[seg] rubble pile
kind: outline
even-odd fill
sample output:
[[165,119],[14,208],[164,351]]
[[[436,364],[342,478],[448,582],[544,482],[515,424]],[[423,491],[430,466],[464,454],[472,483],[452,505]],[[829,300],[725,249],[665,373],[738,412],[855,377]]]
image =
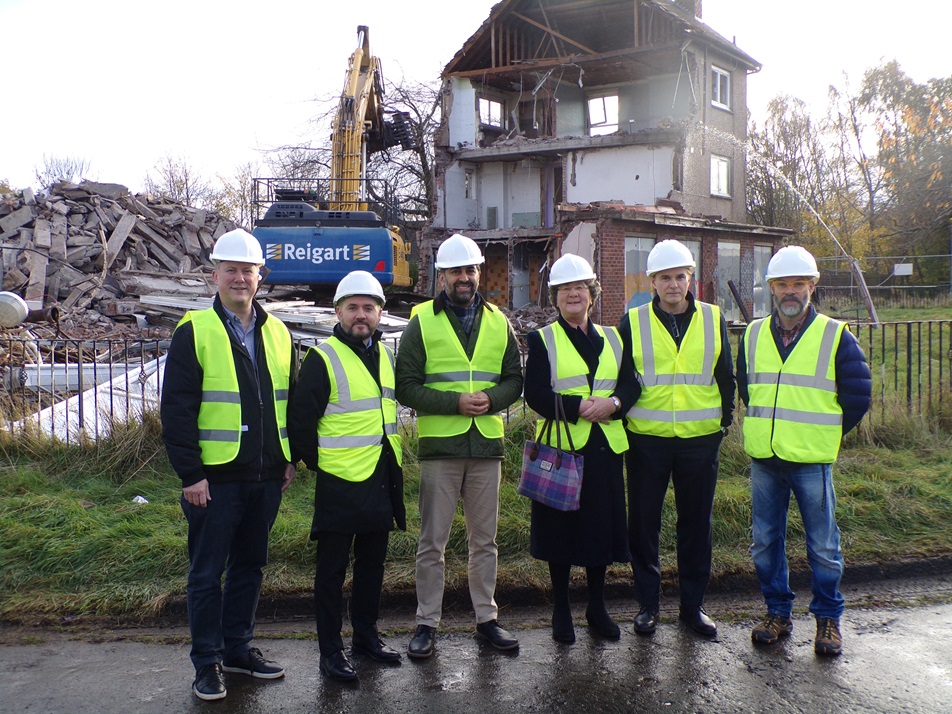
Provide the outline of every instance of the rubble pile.
[[0,196],[0,248],[3,278],[2,289],[21,295],[33,309],[56,304],[64,317],[79,317],[79,323],[97,331],[100,317],[80,314],[89,309],[111,318],[136,313],[138,296],[161,292],[189,295],[207,295],[214,291],[207,275],[208,257],[217,237],[237,226],[213,212],[155,199],[145,194],[134,195],[123,185],[84,181],[79,184],[58,182],[45,192],[35,194],[30,188],[16,194]]

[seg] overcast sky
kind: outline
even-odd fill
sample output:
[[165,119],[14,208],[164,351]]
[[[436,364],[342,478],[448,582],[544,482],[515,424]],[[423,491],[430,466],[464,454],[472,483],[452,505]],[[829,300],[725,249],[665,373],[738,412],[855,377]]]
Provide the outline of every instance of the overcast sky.
[[[381,58],[387,79],[432,80],[488,15],[493,0],[365,0],[341,4],[327,0],[283,0],[271,4],[241,0],[84,0],[0,0],[0,32],[5,81],[0,89],[0,176],[18,188],[35,184],[35,170],[46,156],[87,160],[91,179],[124,184],[140,191],[145,176],[164,155],[183,159],[206,176],[233,175],[237,166],[260,159],[259,150],[308,140],[320,144],[308,122],[327,106],[316,102],[340,92],[348,57],[356,45],[356,25],[369,25],[372,51]],[[894,58],[915,81],[952,76],[952,1],[924,0],[907,5],[880,0],[703,0],[703,20],[760,62],[764,69],[750,78],[748,104],[755,117],[762,116],[768,100],[781,92],[806,100],[817,114],[825,110],[828,85],[843,86],[844,71],[857,87],[865,70]]]

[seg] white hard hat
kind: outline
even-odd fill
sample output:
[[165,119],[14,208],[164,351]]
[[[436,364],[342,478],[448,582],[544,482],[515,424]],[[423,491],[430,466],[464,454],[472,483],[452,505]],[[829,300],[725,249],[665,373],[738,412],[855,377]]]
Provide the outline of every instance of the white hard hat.
[[819,278],[819,273],[814,255],[801,246],[787,246],[781,248],[773,255],[768,264],[766,278],[768,282],[776,279],[796,277],[810,277],[815,283]]
[[385,301],[383,289],[379,281],[369,272],[362,270],[357,270],[349,273],[339,282],[333,300],[335,307],[342,299],[358,295],[373,297],[382,305]]
[[261,266],[265,262],[260,244],[255,237],[246,231],[240,228],[225,233],[218,238],[210,255],[211,260],[218,262],[230,261],[255,264]]
[[461,234],[454,234],[441,244],[437,252],[435,265],[436,269],[443,269],[484,264],[484,258],[475,241]]
[[555,286],[578,281],[587,281],[597,278],[592,267],[587,260],[577,255],[565,253],[552,266],[548,282],[548,286]]
[[667,239],[656,244],[651,250],[647,259],[646,274],[649,278],[654,274],[662,271],[680,267],[689,268],[693,271],[696,266],[694,258],[689,249],[677,240]]

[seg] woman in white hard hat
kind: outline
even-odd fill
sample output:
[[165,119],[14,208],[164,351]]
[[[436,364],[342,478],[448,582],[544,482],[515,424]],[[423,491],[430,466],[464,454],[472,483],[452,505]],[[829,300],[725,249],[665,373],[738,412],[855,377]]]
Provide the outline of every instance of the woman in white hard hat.
[[528,353],[524,394],[527,404],[544,418],[555,418],[555,394],[560,394],[575,448],[585,458],[580,510],[566,512],[532,501],[530,551],[533,557],[549,562],[553,601],[552,636],[557,641],[570,644],[576,640],[569,600],[569,578],[572,565],[586,567],[589,597],[586,616],[590,628],[603,638],[618,639],[620,630],[607,611],[603,594],[606,567],[613,562],[630,562],[627,534],[622,454],[628,447],[621,419],[635,399],[634,371],[620,369],[622,350],[621,340],[616,328],[595,325],[590,318],[591,309],[601,290],[591,265],[580,256],[565,254],[552,265],[549,282],[550,299],[560,312],[557,321],[527,335]]

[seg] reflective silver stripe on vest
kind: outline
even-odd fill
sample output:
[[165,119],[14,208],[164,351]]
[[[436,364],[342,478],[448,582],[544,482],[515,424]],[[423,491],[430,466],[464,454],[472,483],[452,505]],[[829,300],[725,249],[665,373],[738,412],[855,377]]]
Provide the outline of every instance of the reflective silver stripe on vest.
[[336,351],[322,342],[317,349],[327,356],[331,363],[331,367],[336,377],[338,396],[337,402],[329,402],[325,409],[325,414],[341,414],[359,411],[382,410],[382,401],[380,397],[373,397],[355,400],[351,399],[351,390],[345,369]]
[[362,399],[346,401],[340,400],[336,403],[332,402],[328,403],[325,409],[325,414],[341,414],[359,411],[379,410],[382,408],[381,399],[374,397],[371,397]]
[[813,375],[803,375],[757,371],[757,364],[755,360],[756,346],[760,331],[767,319],[754,322],[750,328],[747,361],[749,366],[756,370],[749,373],[748,378],[748,384],[780,384],[799,387],[807,387],[835,393],[837,390],[835,380],[826,377],[827,368],[831,363],[838,325],[834,320],[827,321],[825,327],[817,357],[817,362]]
[[670,411],[666,410],[652,410],[634,406],[627,414],[630,418],[648,420],[667,423],[683,423],[722,418],[722,408],[711,408],[707,409]]
[[[579,387],[588,387],[588,375],[571,376],[560,379],[558,377],[558,352],[557,341],[554,331],[556,322],[541,329],[540,333],[545,333],[549,338],[546,343],[548,359],[550,368],[550,381],[553,391],[562,392]],[[607,330],[602,333],[604,338],[609,341],[616,364],[616,374],[621,368],[621,343],[616,333]],[[617,385],[617,378],[593,380],[592,391],[614,391]]]
[[381,435],[361,436],[318,436],[318,447],[326,449],[357,448],[376,446],[381,445],[383,437]]
[[284,439],[288,438],[288,432],[286,427],[283,427],[279,429],[279,438]]
[[382,397],[386,399],[394,400],[396,399],[395,394],[395,389],[388,387],[382,387]]
[[482,381],[494,383],[499,383],[500,375],[494,373],[478,371],[461,371],[427,374],[424,379],[425,384],[432,383]]
[[765,406],[749,408],[747,412],[748,416],[772,420],[776,418],[785,421],[822,426],[840,426],[842,422],[842,414],[821,414],[807,411]]
[[202,402],[208,402],[225,403],[240,404],[240,393],[222,390],[209,390],[202,393]]
[[398,432],[396,424],[387,422],[384,425],[384,434],[388,436],[397,434]]
[[673,386],[677,385],[698,386],[711,386],[715,384],[714,375],[706,374],[672,374],[656,375],[652,386]]
[[275,399],[278,401],[287,401],[289,394],[289,390],[285,389],[274,390]]
[[713,386],[716,382],[713,374],[715,353],[714,312],[711,307],[704,303],[695,303],[697,312],[701,315],[703,333],[702,338],[704,342],[704,354],[700,374],[657,374],[651,328],[651,317],[652,303],[638,308],[639,332],[642,346],[643,368],[641,380],[644,387],[685,385],[690,386]]
[[240,432],[229,430],[199,430],[199,441],[218,442],[238,442],[240,439]]

